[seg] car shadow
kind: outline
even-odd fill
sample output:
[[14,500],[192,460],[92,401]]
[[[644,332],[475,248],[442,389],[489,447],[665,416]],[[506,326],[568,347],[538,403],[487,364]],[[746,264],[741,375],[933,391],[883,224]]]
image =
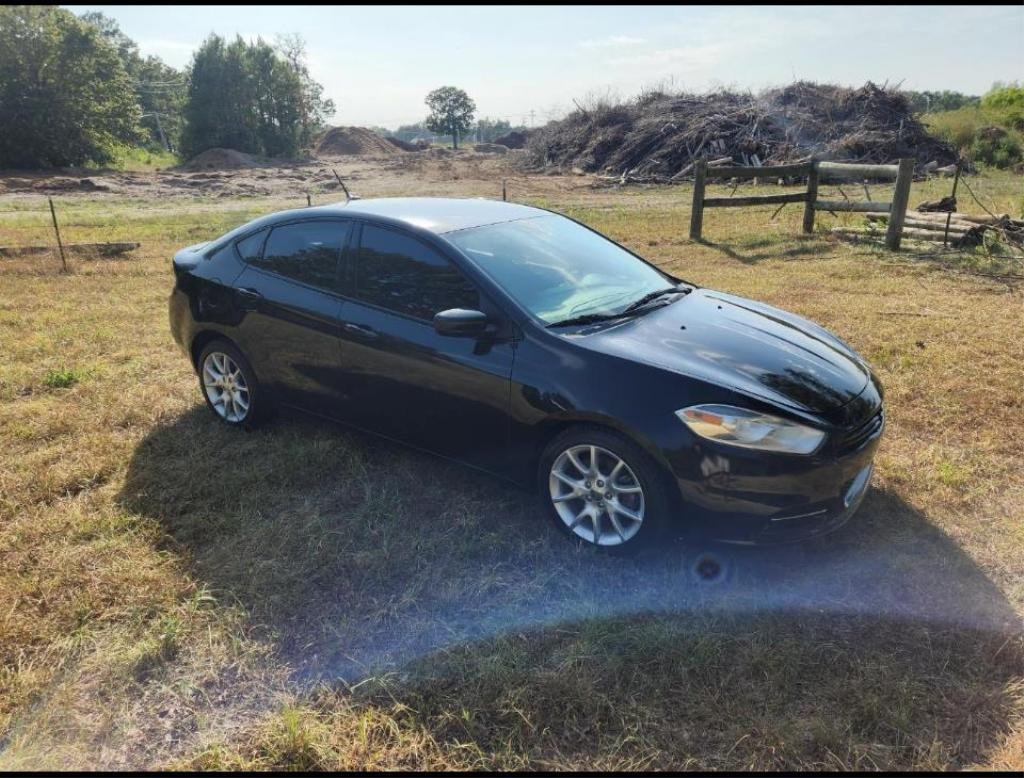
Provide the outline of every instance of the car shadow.
[[166,530],[168,543],[190,560],[194,575],[220,599],[241,602],[255,626],[294,670],[295,682],[331,679],[353,680],[399,666],[443,648],[567,622],[622,618],[637,614],[799,614],[893,620],[987,633],[1019,633],[1021,621],[1001,592],[965,552],[897,494],[872,489],[855,518],[833,536],[789,547],[744,548],[677,540],[640,556],[626,558],[597,553],[564,538],[545,518],[534,497],[485,474],[395,444],[296,414],[284,414],[264,429],[245,433],[217,423],[199,407],[153,430],[135,449],[119,501],[125,509],[159,520]]
[[311,692],[311,705],[329,708],[339,694],[356,707],[384,718],[396,711],[415,711],[414,718],[445,750],[500,755],[514,742],[518,751],[557,754],[557,764],[623,770],[949,770],[1004,763],[1007,731],[1019,720],[1019,685],[1024,666],[1024,641],[972,626],[951,628],[883,614],[849,617],[827,610],[721,612],[709,607],[702,610],[593,618],[526,630],[514,627],[494,637],[436,651],[407,664],[399,673],[369,678],[357,685],[323,684]]
[[772,259],[795,260],[807,257],[819,257],[827,250],[826,244],[812,236],[808,238],[796,238],[810,241],[806,244],[783,249],[776,240],[764,240],[752,242],[743,242],[742,251],[731,245],[702,238],[694,242],[708,248],[713,249],[736,261],[749,265],[755,265],[762,261]]

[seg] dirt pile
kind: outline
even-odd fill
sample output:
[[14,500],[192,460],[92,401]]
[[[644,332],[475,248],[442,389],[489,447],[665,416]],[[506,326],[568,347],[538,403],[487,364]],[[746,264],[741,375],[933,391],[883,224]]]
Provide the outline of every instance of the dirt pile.
[[195,172],[207,170],[224,170],[262,167],[265,163],[256,157],[247,153],[227,148],[211,148],[197,155],[176,169],[188,172]]
[[365,128],[359,127],[333,127],[326,131],[317,142],[315,148],[315,155],[319,157],[352,155],[365,156],[389,156],[403,153],[403,149],[386,139]]
[[954,148],[928,134],[901,93],[869,83],[857,89],[799,81],[785,88],[766,91],[757,95],[723,91],[700,95],[651,92],[625,104],[599,104],[589,109],[579,109],[531,134],[524,163],[533,168],[561,167],[665,180],[687,174],[696,158],[729,159],[735,164],[756,166],[805,160],[813,155],[825,159],[889,164],[902,157],[915,157],[920,164],[935,160],[944,165],[956,160]]

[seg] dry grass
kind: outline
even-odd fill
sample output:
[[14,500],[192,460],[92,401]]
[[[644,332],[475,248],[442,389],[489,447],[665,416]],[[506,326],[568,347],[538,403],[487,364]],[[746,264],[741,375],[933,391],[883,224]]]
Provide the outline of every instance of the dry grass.
[[[70,198],[61,201],[69,240],[137,239],[144,245],[131,260],[74,260],[72,275],[58,275],[54,256],[0,262],[0,767],[483,768],[873,769],[1024,768],[1024,478],[1024,397],[1024,301],[1021,286],[966,273],[1005,268],[1005,258],[962,254],[951,269],[912,250],[900,256],[836,242],[823,233],[801,238],[796,208],[708,212],[703,245],[686,240],[688,188],[594,191],[575,180],[543,177],[529,199],[579,216],[689,280],[782,305],[826,324],[868,357],[885,383],[890,422],[871,491],[856,521],[832,538],[785,549],[706,549],[677,543],[641,560],[604,559],[568,544],[540,521],[531,498],[457,466],[289,414],[251,435],[223,429],[208,419],[186,360],[172,344],[165,317],[171,251],[286,203],[279,200],[138,200]],[[0,205],[1,244],[46,240],[46,221],[24,197]],[[971,183],[999,211],[1018,211],[1019,179],[1003,175]],[[725,562],[726,579],[711,584],[690,574],[696,556],[708,550]],[[494,182],[446,177],[444,190],[479,194]],[[937,196],[948,181],[916,187],[912,202]],[[391,178],[379,189],[396,194],[403,182]]]

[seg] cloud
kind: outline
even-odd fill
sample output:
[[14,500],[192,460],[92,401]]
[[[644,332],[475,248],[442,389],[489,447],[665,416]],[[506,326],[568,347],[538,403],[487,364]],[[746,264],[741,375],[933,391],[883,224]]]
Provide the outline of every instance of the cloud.
[[629,46],[642,44],[646,42],[644,38],[635,37],[626,35],[615,35],[604,38],[585,40],[578,43],[578,46],[582,48],[599,48]]

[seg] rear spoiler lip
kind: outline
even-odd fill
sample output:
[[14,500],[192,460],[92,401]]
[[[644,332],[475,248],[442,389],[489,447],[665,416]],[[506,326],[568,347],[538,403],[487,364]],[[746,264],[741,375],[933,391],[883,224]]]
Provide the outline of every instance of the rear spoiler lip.
[[210,240],[181,249],[174,254],[173,263],[175,269],[183,270],[193,268],[202,260],[201,250],[211,244]]

